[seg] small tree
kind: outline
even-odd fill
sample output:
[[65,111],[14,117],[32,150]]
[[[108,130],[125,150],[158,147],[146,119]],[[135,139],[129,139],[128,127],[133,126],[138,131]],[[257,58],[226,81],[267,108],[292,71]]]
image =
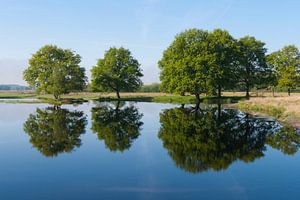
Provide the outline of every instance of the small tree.
[[87,79],[85,75],[85,69],[80,67],[79,64],[81,62],[81,58],[79,55],[68,49],[61,49],[56,46],[52,45],[46,45],[39,50],[33,55],[29,61],[29,65],[27,69],[23,72],[24,80],[39,93],[43,92],[49,94],[54,94],[55,99],[59,99],[60,95],[68,93],[71,91],[80,91],[84,89]]
[[282,88],[284,88],[288,90],[288,95],[290,95],[292,89],[296,88],[298,84],[299,80],[300,60],[300,53],[297,47],[293,45],[289,45],[284,47],[280,50],[272,53],[268,56],[268,63],[274,68],[277,79],[278,82],[277,87]]
[[108,91],[115,91],[118,99],[120,98],[120,91],[136,91],[142,84],[140,77],[144,76],[141,71],[139,62],[132,56],[130,50],[120,47],[122,48],[110,48],[105,54],[103,59],[99,59],[97,65],[93,67],[91,71],[92,73],[92,78],[91,85],[92,91],[99,91],[103,92]]
[[268,74],[272,72],[271,71],[266,63],[266,59],[265,54],[267,50],[264,46],[265,46],[265,43],[255,39],[254,37],[247,36],[240,39],[239,42],[240,53],[239,57],[240,67],[239,72],[240,78],[240,82],[246,89],[246,97],[249,97],[249,92],[252,87],[256,85],[260,85],[265,80],[267,80]]

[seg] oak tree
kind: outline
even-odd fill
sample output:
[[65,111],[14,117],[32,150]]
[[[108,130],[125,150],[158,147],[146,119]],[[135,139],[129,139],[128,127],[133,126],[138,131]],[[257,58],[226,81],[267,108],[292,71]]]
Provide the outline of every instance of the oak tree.
[[103,92],[112,91],[116,92],[117,97],[119,100],[121,91],[136,91],[142,84],[141,78],[143,75],[140,68],[140,65],[137,59],[134,58],[129,50],[121,47],[122,48],[111,48],[105,53],[104,58],[98,60],[98,64],[91,69],[92,74],[91,87],[93,91],[98,91]]
[[29,61],[29,65],[25,71],[23,72],[24,80],[39,93],[45,93],[54,95],[55,99],[59,99],[62,94],[68,93],[72,91],[79,91],[83,90],[86,84],[87,79],[85,75],[85,69],[79,66],[81,61],[81,57],[77,54],[69,49],[63,49],[53,45],[46,45],[33,54]]
[[208,40],[209,34],[207,31],[196,29],[189,29],[177,35],[174,40],[168,48],[164,51],[162,59],[158,63],[161,70],[160,78],[161,82],[161,89],[166,92],[173,93],[183,94],[186,92],[190,93],[196,96],[197,101],[200,101],[200,93],[207,92],[207,78],[208,64],[207,60],[208,58],[207,54],[208,50]]
[[278,84],[277,87],[285,89],[289,90],[288,91],[288,95],[290,95],[292,89],[296,88],[296,87],[299,83],[300,73],[299,75],[300,65],[300,53],[297,47],[293,45],[289,45],[284,47],[280,50],[274,52],[269,55],[268,56],[268,64],[273,67],[274,70],[276,75]]
[[257,85],[259,86],[263,84],[263,82],[267,80],[271,72],[266,62],[266,53],[267,49],[265,47],[265,43],[262,42],[253,37],[247,36],[239,39],[238,44],[239,42],[239,52],[240,50],[239,59],[239,63],[240,67],[239,70],[240,82],[242,86],[246,88],[246,97],[248,97],[251,95],[249,93],[251,88]]

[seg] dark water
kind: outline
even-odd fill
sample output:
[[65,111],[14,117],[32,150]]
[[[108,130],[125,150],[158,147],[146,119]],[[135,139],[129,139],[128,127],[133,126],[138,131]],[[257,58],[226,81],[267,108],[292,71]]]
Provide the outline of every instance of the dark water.
[[196,108],[188,106],[148,103],[90,103],[80,105],[56,107],[44,104],[0,104],[0,200],[25,199],[76,199],[203,199],[300,199],[300,159],[299,155],[300,139],[299,133],[292,128],[269,120],[255,118],[235,110],[211,106]]

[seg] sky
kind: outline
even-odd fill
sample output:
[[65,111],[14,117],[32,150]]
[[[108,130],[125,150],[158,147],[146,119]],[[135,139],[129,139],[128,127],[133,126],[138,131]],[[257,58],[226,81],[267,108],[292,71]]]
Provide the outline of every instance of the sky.
[[142,79],[144,83],[159,82],[159,70],[157,63],[161,58],[164,50],[170,45],[176,34],[190,28],[197,28],[211,31],[216,28],[227,29],[236,39],[248,35],[253,36],[260,40],[265,42],[269,52],[277,50],[288,44],[294,44],[300,48],[300,1],[296,0],[163,0],[28,0],[0,0],[0,84],[26,84],[22,78],[22,72],[27,66],[28,59],[42,46],[48,44],[53,44],[63,48],[72,49],[82,56],[81,66],[86,68],[87,74],[90,78],[90,70],[110,47],[122,47],[130,49],[134,57],[140,62],[144,75]]

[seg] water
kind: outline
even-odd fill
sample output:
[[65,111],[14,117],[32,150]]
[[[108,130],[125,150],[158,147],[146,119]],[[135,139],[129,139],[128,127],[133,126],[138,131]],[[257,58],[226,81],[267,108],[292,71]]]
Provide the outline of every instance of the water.
[[73,199],[210,199],[298,199],[300,192],[300,159],[298,150],[300,145],[299,133],[292,128],[267,119],[257,119],[236,110],[222,108],[215,106],[202,106],[198,109],[190,106],[150,103],[96,103],[90,102],[79,105],[66,105],[59,107],[43,104],[0,104],[0,199],[10,200],[15,199]]

